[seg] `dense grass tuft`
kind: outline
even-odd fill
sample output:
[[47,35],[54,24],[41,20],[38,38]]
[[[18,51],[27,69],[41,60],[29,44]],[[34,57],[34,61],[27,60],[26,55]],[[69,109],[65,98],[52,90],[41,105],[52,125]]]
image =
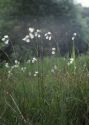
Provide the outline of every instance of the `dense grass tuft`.
[[[76,59],[76,68],[75,73],[73,72],[72,65],[68,66],[67,63],[68,63],[68,59],[62,58],[52,58],[51,56],[49,60],[49,58],[45,58],[42,63],[40,60],[33,64],[32,63],[28,64],[27,63],[23,64],[20,64],[19,67],[11,69],[11,65],[7,68],[3,67],[1,67],[0,72],[0,124],[3,125],[89,125],[89,70],[89,57],[85,56],[83,58],[83,56]],[[8,74],[9,70],[11,70],[11,74],[9,77]],[[20,70],[23,67],[25,67],[25,71]],[[38,72],[35,77],[34,75],[35,71],[37,72],[38,70]]]

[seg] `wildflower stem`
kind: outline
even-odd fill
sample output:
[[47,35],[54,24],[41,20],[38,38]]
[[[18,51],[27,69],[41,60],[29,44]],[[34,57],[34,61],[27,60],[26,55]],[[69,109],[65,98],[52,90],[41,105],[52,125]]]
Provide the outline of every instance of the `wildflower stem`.
[[11,94],[10,95],[10,96],[12,100],[18,111],[21,116],[22,120],[23,118],[24,123],[26,123],[26,121],[21,111],[20,110],[20,109],[16,102]]

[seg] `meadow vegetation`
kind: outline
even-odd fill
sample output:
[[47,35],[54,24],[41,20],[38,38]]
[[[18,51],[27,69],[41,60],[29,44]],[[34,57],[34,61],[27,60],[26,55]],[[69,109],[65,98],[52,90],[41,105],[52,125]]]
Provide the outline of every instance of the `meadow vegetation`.
[[[73,50],[71,56],[71,58],[65,57],[60,57],[56,56],[56,48],[52,48],[51,53],[53,54],[49,57],[31,57],[23,63],[20,63],[17,59],[16,61],[15,59],[13,63],[3,62],[0,66],[0,124],[3,125],[55,125],[53,124],[60,125],[88,125],[89,123],[89,57],[88,55],[84,55],[77,57],[75,55],[74,47],[73,45]],[[28,43],[32,41],[30,41],[35,36],[32,36],[33,32],[32,28],[30,28],[30,29],[32,33],[29,37],[27,36],[22,40]],[[4,36],[3,40],[4,44],[8,44],[9,40],[8,36]],[[45,35],[46,39],[52,40],[50,36],[47,36],[51,33],[50,32]],[[71,40],[73,43],[77,34],[75,33]],[[37,34],[38,38],[40,38],[39,34]]]
[[89,125],[89,8],[84,8],[79,4],[75,4],[73,0],[11,0],[0,0],[0,125]]

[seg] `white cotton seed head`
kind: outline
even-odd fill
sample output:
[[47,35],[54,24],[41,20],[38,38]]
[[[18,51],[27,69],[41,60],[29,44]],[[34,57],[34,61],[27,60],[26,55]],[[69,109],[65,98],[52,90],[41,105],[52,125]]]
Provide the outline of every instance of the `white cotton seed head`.
[[37,60],[35,57],[32,59],[32,63],[35,63]]
[[9,66],[9,64],[7,63],[5,63],[5,67],[8,68]]
[[32,60],[27,60],[27,63],[30,63],[31,61]]
[[67,64],[68,66],[72,64],[73,64],[74,60],[74,58],[70,58],[69,62]]
[[5,35],[4,38],[8,39],[10,37],[7,35]]
[[34,77],[38,76],[36,75],[38,74],[34,74]]
[[34,32],[34,28],[31,28],[30,26],[29,30],[32,34]]
[[51,72],[54,73],[55,72],[54,69],[51,69]]
[[6,41],[4,42],[7,46],[9,44],[9,40],[5,40]]
[[74,41],[75,37],[72,37],[72,41]]
[[52,51],[55,51],[56,49],[57,48],[52,48]]
[[46,34],[50,35],[53,33],[49,32]]
[[38,74],[38,71],[35,71],[35,74]]
[[53,38],[50,36],[49,39],[49,41]]
[[38,38],[42,37],[40,36],[42,35],[38,34]]
[[29,43],[30,41],[30,39],[27,39],[26,42]]
[[31,33],[29,33],[29,35],[30,39],[34,39],[34,35]]
[[38,33],[42,31],[38,29],[36,30]]
[[57,66],[55,65],[54,64],[54,69],[57,70]]
[[46,39],[49,39],[48,35],[47,37],[46,35]]
[[17,60],[14,61],[16,65],[19,65],[21,63]]
[[4,41],[7,39],[3,38],[0,40]]
[[70,58],[70,62],[71,60],[73,63],[74,59],[75,58]]
[[35,37],[39,36],[38,35],[37,31],[36,33],[35,31]]
[[33,60],[36,61],[38,60],[34,57]]
[[46,37],[48,35],[47,32],[44,36]]
[[74,36],[78,35],[76,34],[78,33],[73,33]]
[[52,51],[52,55],[55,55],[55,51]]
[[21,39],[24,41],[28,42],[29,41],[28,38],[29,40],[29,35],[26,35],[25,38]]

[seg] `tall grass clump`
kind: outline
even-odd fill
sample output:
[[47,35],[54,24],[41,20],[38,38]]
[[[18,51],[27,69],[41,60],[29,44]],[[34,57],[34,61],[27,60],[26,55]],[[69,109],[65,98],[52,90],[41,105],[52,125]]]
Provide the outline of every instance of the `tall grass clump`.
[[[74,40],[73,43],[73,48],[72,55],[71,59],[66,58],[62,57],[56,57],[57,48],[53,47],[51,49],[51,57],[44,57],[43,59],[43,53],[39,56],[38,50],[40,46],[39,45],[37,41],[36,47],[37,56],[36,57],[32,57],[32,55],[26,62],[22,63],[21,63],[17,60],[16,59],[13,63],[15,64],[4,62],[0,69],[0,124],[3,125],[56,125],[89,125],[89,75],[88,62],[89,58],[88,56],[84,56],[76,58],[76,64],[75,63],[75,51]],[[22,40],[28,43],[27,44],[31,42],[35,37],[39,41],[43,39],[41,37],[41,36],[45,36],[46,40],[47,40],[51,41],[52,37],[52,33],[48,32],[44,34],[40,30],[36,29],[36,32],[34,28],[29,28],[29,35],[25,35],[27,36]],[[71,70],[71,64],[73,64],[73,70]],[[41,46],[42,48],[42,53],[44,48]],[[75,66],[76,66],[76,70],[75,71]],[[41,41],[41,45],[42,45],[42,41]],[[4,40],[5,42],[5,39],[1,39]]]

